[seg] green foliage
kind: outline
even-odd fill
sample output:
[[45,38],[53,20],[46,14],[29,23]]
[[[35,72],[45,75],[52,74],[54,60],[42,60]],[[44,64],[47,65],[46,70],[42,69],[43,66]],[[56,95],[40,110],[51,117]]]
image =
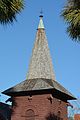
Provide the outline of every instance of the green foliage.
[[23,0],[0,0],[0,22],[1,24],[5,24],[12,23],[15,19],[16,21],[16,14],[20,13],[23,8],[24,4],[23,6]]
[[68,0],[68,2],[66,6],[64,8],[62,12],[62,15],[64,19],[67,23],[68,24],[67,31],[68,32],[70,37],[74,40],[76,41],[80,41],[80,0]]
[[73,120],[73,117],[69,117],[68,120]]

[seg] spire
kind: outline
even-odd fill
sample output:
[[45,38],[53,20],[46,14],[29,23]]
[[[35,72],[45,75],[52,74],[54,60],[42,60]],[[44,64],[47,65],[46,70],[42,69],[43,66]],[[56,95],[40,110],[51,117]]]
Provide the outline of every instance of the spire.
[[42,17],[43,16],[40,16],[40,20],[36,36],[33,50],[28,72],[27,77],[28,78],[24,81],[20,83],[15,86],[8,89],[1,93],[11,96],[19,95],[17,96],[19,96],[35,94],[43,94],[44,92],[49,93],[54,95],[54,97],[64,101],[73,99],[77,99],[75,97],[62,86],[56,81],[55,80],[55,75],[54,75],[52,62],[49,49],[47,40],[43,24]]
[[27,75],[27,79],[32,79],[39,78],[50,79],[55,80],[53,69],[52,61],[51,58],[49,49],[47,40],[44,28],[43,19],[42,21],[43,16],[41,14],[40,16],[40,20],[36,36],[34,46],[32,53],[32,55],[30,63],[29,70]]

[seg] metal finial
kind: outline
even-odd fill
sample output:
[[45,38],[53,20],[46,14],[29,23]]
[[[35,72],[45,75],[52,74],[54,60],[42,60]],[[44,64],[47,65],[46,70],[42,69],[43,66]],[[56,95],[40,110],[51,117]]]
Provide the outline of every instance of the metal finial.
[[41,8],[40,15],[39,17],[43,17],[43,10]]

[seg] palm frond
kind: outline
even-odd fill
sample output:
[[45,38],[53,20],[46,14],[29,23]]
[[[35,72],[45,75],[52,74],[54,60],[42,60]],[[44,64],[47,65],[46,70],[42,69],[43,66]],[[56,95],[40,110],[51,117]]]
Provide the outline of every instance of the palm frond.
[[64,19],[68,25],[67,30],[67,31],[69,34],[69,35],[72,39],[76,41],[79,40],[80,42],[80,0],[68,0],[68,2],[66,6],[64,8],[61,15]]
[[79,42],[80,42],[80,25],[77,25],[75,27],[72,23],[71,25],[67,27],[67,31],[69,35],[72,39],[73,40]]
[[16,21],[16,14],[22,12],[20,11],[24,8],[24,4],[23,0],[0,0],[0,22],[1,24],[5,24],[12,23],[15,19]]

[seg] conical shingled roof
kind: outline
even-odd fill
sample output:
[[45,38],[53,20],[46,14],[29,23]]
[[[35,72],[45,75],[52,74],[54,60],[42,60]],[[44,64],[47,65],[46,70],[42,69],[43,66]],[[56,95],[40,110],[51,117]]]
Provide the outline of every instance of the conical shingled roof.
[[24,81],[15,86],[4,91],[3,94],[10,95],[10,96],[19,95],[23,95],[23,93],[28,93],[30,94],[32,92],[44,91],[48,91],[48,93],[51,89],[52,94],[53,94],[58,97],[61,98],[63,98],[67,100],[71,99],[75,99],[75,97],[68,91],[56,81],[55,80],[55,75],[54,75],[52,62],[49,49],[46,36],[44,28],[43,19],[42,21],[42,17],[41,15],[40,20],[36,36],[36,38],[34,46],[32,53],[31,62],[30,60],[29,70],[27,76],[27,80]]
[[28,76],[27,74],[27,79],[33,79],[40,78],[51,79],[55,80],[53,69],[52,61],[51,58],[49,49],[46,36],[44,28],[44,26],[43,21],[41,16],[40,19],[40,20],[36,36],[36,38],[34,46],[32,53],[31,61],[30,62]]

